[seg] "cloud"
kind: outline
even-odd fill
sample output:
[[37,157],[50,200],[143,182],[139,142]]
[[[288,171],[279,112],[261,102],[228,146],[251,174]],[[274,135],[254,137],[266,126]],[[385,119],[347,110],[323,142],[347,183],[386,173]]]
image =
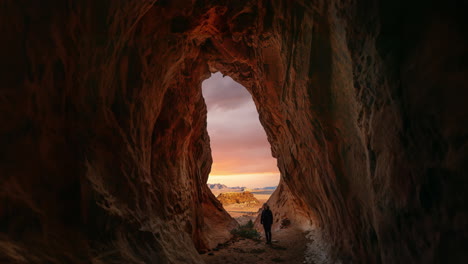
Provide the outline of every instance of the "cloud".
[[276,161],[271,154],[271,148],[264,130],[260,123],[255,105],[250,95],[244,87],[234,81],[229,77],[222,77],[221,73],[216,73],[210,78],[204,81],[202,85],[203,92],[208,110],[208,130],[214,163],[212,167],[212,174],[221,175],[236,174],[269,173],[279,173],[276,165]]
[[250,93],[241,85],[228,76],[224,77],[218,72],[210,76],[212,77],[202,82],[203,91],[203,95],[209,111],[215,109],[218,111],[227,111],[238,108],[238,107],[247,102],[252,101]]

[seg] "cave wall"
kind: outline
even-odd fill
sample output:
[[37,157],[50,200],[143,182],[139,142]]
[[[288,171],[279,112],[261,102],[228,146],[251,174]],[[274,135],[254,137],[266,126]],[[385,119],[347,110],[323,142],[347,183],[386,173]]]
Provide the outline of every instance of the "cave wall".
[[463,262],[467,257],[462,247],[467,241],[466,181],[466,111],[464,105],[467,70],[465,59],[467,42],[461,2],[443,4],[395,1],[164,1],[42,1],[38,3],[6,0],[0,9],[1,55],[0,133],[1,137],[0,167],[2,172],[0,184],[0,259],[7,262],[28,263],[152,263],[199,263],[198,253],[229,238],[228,230],[236,225],[205,186],[211,163],[209,140],[206,130],[206,110],[199,85],[211,72],[219,71],[232,77],[251,92],[282,175],[280,190],[275,196],[276,201],[292,200],[327,236],[337,256],[345,263],[420,263]]
[[5,262],[32,263],[142,263],[199,263],[198,253],[230,238],[229,230],[237,224],[222,208],[205,185],[211,165],[211,157],[206,129],[206,108],[201,93],[200,82],[210,74],[206,66],[199,62],[197,50],[189,48],[183,35],[172,32],[174,13],[188,11],[152,1],[83,1],[79,3],[68,1],[48,1],[37,3],[22,1],[5,1],[1,7],[2,34],[8,38],[2,44],[2,70],[1,137],[2,141],[1,164],[2,169],[0,218],[1,228],[0,259]]
[[[466,8],[466,4],[455,1],[440,5],[432,1],[408,3],[400,1],[390,2],[383,1],[372,5],[356,5],[347,23],[354,28],[347,33],[347,41],[353,63],[353,82],[359,110],[357,124],[366,149],[368,176],[373,194],[370,222],[375,233],[369,231],[369,240],[379,244],[380,260],[385,263],[398,262],[427,263],[464,263],[468,256],[459,245],[465,244],[467,239],[466,218],[466,210],[462,204],[468,198],[461,190],[467,187],[466,172],[466,111],[458,96],[466,94],[459,89],[466,85],[467,66],[457,60],[467,55],[466,31],[459,8]],[[360,40],[354,36],[367,36]],[[366,13],[372,15],[364,18]]]
[[[264,1],[256,8],[245,7],[244,24],[252,13],[266,14],[249,27],[243,27],[242,34],[234,32],[248,48],[235,46],[237,63],[214,61],[214,68],[230,75],[250,89],[272,146],[273,155],[277,158],[283,181],[291,192],[275,195],[275,202],[291,195],[307,205],[312,219],[325,230],[338,255],[344,262],[373,263],[464,263],[467,255],[462,248],[467,239],[467,212],[463,205],[467,199],[465,189],[467,117],[461,98],[465,98],[467,67],[460,60],[466,56],[467,33],[461,9],[467,6],[459,2],[439,6],[432,2],[407,3],[402,1],[315,2],[308,4],[304,2]],[[215,45],[223,54],[224,41]]]

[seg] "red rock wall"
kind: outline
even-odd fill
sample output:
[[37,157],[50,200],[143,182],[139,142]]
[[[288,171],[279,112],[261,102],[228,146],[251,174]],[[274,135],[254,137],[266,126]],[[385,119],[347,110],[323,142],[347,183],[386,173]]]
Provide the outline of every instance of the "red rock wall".
[[174,11],[163,3],[119,1],[87,1],[83,2],[46,1],[36,4],[23,1],[4,1],[1,10],[2,34],[8,37],[2,45],[1,137],[2,141],[1,164],[2,169],[0,218],[1,224],[0,259],[10,262],[84,263],[88,261],[130,263],[192,263],[200,262],[196,249],[202,251],[230,238],[229,230],[237,225],[215,200],[205,183],[211,166],[211,157],[206,129],[206,107],[202,98],[200,86],[208,71],[199,58],[197,49],[188,47],[185,36],[170,32]]
[[346,263],[418,263],[463,262],[467,257],[463,248],[468,236],[466,203],[466,112],[464,104],[467,71],[465,62],[467,42],[461,7],[454,4],[408,3],[401,1],[244,1],[83,1],[79,3],[51,0],[34,3],[6,0],[0,8],[0,31],[4,39],[0,45],[1,69],[0,117],[1,127],[0,259],[10,262],[35,263],[129,262],[196,263],[200,261],[196,249],[204,250],[229,237],[227,230],[235,225],[205,185],[211,163],[206,126],[206,109],[201,96],[200,83],[212,71],[220,71],[246,86],[252,94],[282,175],[282,193],[274,194],[279,202],[289,197],[328,234],[336,254]]
[[[317,227],[318,222],[316,216],[300,198],[295,195],[293,195],[288,187],[284,182],[280,181],[278,187],[267,202],[273,214],[273,221],[272,228],[273,232],[285,228],[293,228],[301,230],[305,233],[315,229],[321,233],[321,229]],[[264,229],[260,222],[261,222],[261,215],[260,212],[254,222],[256,229],[263,234]],[[287,226],[283,225],[289,220],[289,224]]]

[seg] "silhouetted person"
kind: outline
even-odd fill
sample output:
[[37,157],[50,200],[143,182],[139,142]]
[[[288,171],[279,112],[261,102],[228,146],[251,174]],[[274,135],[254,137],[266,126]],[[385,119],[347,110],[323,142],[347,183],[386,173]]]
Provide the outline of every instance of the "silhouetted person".
[[263,210],[261,216],[261,223],[263,226],[265,231],[265,235],[267,242],[267,244],[271,244],[272,235],[271,234],[271,228],[273,221],[273,216],[272,212],[269,208],[269,206],[265,203],[263,206]]

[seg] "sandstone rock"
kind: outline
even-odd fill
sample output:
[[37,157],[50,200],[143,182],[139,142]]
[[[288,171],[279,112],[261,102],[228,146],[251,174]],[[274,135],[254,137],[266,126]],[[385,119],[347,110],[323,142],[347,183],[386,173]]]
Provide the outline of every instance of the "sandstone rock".
[[[272,230],[278,230],[282,228],[282,220],[287,218],[290,222],[290,225],[295,227],[303,231],[307,231],[316,226],[318,222],[315,216],[311,211],[307,210],[307,206],[290,191],[289,187],[280,180],[280,184],[267,202],[273,214],[273,221]],[[263,232],[263,227],[260,223],[261,207],[255,220],[255,227],[258,231]]]
[[290,222],[289,218],[284,218],[281,220],[280,229],[284,229],[289,227],[291,224],[291,220]]
[[214,71],[221,71],[245,86],[252,94],[283,179],[269,202],[276,216],[288,215],[292,225],[319,225],[343,263],[468,263],[466,247],[468,243],[467,180],[468,158],[467,78],[466,56],[468,44],[465,21],[466,3],[422,1],[256,0],[228,1],[62,1],[46,0],[40,1],[4,0],[0,7],[0,202],[0,259],[6,263],[202,263],[198,253],[230,237],[225,231],[236,224],[206,186],[211,160],[206,124],[206,111],[199,84]]
[[260,204],[261,203],[257,200],[253,194],[247,191],[243,191],[245,192],[234,192],[222,193],[217,196],[217,198],[225,207],[225,205],[238,204],[242,204],[246,206],[259,206]]

